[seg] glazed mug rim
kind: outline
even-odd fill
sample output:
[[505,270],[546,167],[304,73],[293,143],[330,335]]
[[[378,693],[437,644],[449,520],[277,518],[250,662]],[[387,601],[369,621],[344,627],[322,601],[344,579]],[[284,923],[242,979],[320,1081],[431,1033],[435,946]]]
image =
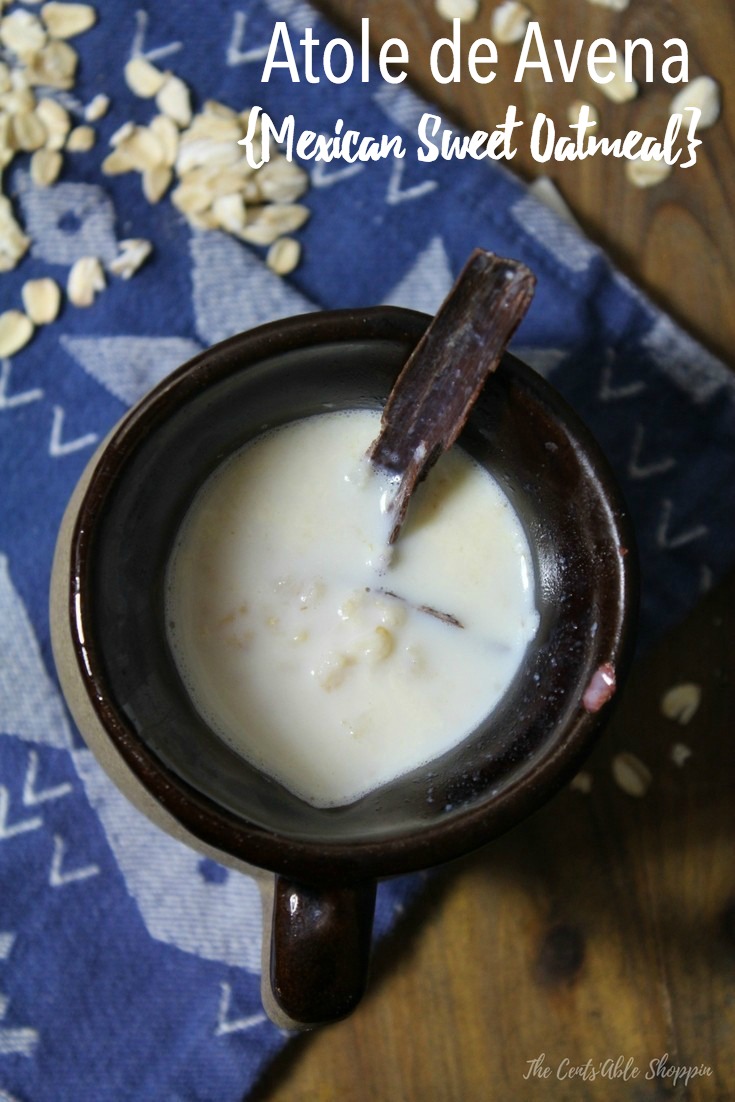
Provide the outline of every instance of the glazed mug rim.
[[[204,350],[165,379],[128,412],[104,444],[81,501],[73,529],[68,604],[72,647],[87,695],[106,734],[139,783],[197,840],[237,859],[312,883],[356,882],[412,871],[447,861],[478,847],[530,814],[571,777],[590,748],[602,717],[581,707],[566,730],[529,773],[511,779],[500,793],[441,820],[389,837],[337,840],[300,838],[272,831],[222,806],[184,780],[159,758],[113,702],[97,648],[86,595],[95,527],[116,478],[138,446],[175,409],[214,384],[271,357],[319,343],[379,339],[416,340],[430,317],[395,306],[310,313],[269,323]],[[632,530],[617,486],[602,452],[583,424],[549,384],[514,357],[506,356],[507,364],[526,386],[542,391],[590,458],[606,490],[621,544],[627,551],[620,565],[621,605],[617,623],[602,626],[597,644],[621,677],[631,655],[637,591],[637,574]]]

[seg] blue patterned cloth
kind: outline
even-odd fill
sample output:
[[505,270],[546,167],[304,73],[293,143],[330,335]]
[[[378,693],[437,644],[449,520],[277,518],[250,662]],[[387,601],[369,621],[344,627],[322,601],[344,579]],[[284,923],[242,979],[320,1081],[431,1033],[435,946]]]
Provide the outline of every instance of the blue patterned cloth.
[[[594,430],[618,473],[636,521],[644,575],[642,634],[647,641],[678,618],[730,563],[735,472],[735,384],[727,370],[675,326],[613,269],[604,254],[497,165],[459,162],[421,165],[413,155],[416,124],[425,106],[402,87],[354,80],[342,86],[293,84],[282,75],[261,86],[261,66],[276,19],[326,36],[330,30],[299,0],[214,0],[201,4],[99,2],[99,24],[74,42],[82,57],[76,88],[59,96],[75,115],[100,90],[110,95],[113,109],[99,124],[96,149],[68,156],[59,185],[40,192],[29,183],[27,158],[18,158],[5,187],[34,244],[16,271],[0,276],[1,308],[20,307],[20,286],[29,278],[50,274],[63,284],[72,261],[88,253],[110,261],[121,238],[146,237],[154,242],[155,256],[130,282],[112,278],[92,309],[70,307],[1,368],[0,386],[0,1101],[26,1102],[239,1102],[286,1037],[264,1018],[259,1001],[260,917],[255,885],[165,837],[129,807],[99,770],[74,728],[58,692],[49,645],[47,591],[54,538],[66,501],[94,446],[134,400],[197,349],[266,320],[314,308],[390,303],[434,311],[473,246],[526,260],[539,276],[538,293],[514,347],[557,386]],[[190,84],[197,104],[214,97],[239,108],[256,102],[278,118],[295,110],[298,127],[331,133],[338,116],[367,133],[401,132],[410,151],[406,159],[355,165],[311,165],[310,221],[301,233],[304,260],[287,282],[267,271],[258,252],[219,234],[191,231],[167,198],[154,208],[143,200],[137,174],[106,179],[99,170],[110,133],[129,117],[147,123],[154,108],[128,91],[121,71],[134,50],[173,70]],[[419,875],[381,886],[375,934],[382,937],[423,882]]]

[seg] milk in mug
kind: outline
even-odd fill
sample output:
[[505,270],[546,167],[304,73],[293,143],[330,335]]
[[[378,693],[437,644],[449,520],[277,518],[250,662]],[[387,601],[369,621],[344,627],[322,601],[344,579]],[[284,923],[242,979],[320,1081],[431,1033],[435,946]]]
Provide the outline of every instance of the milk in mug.
[[166,612],[171,649],[194,706],[206,722],[233,749],[308,803],[321,807],[345,805],[455,747],[493,710],[509,685],[538,626],[531,552],[520,521],[494,478],[457,446],[443,456],[414,494],[398,541],[389,549],[391,479],[377,475],[363,457],[381,427],[379,411],[353,410],[318,415],[285,425],[254,440],[217,469],[196,496],[178,534],[168,570]]

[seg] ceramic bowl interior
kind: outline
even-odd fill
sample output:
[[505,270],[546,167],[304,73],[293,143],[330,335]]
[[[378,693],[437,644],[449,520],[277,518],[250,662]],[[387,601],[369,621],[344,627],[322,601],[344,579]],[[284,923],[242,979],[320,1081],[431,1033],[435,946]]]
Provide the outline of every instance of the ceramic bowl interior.
[[207,727],[190,702],[169,649],[164,616],[165,572],[177,530],[193,497],[209,474],[236,449],[267,428],[330,409],[380,406],[429,319],[413,312],[381,307],[370,311],[307,315],[243,334],[201,355],[162,384],[129,416],[110,442],[84,497],[74,536],[71,596],[81,594],[70,621],[80,667],[110,738],[143,785],[193,834],[223,851],[279,872],[297,867],[315,880],[391,874],[445,860],[484,842],[532,810],[571,774],[589,747],[601,717],[585,711],[581,699],[597,668],[608,662],[620,673],[626,658],[635,599],[634,555],[628,522],[608,467],[589,434],[546,381],[508,355],[477,402],[460,444],[497,477],[522,520],[534,555],[540,629],[502,703],[462,744],[442,758],[339,810],[312,808],[242,759]]

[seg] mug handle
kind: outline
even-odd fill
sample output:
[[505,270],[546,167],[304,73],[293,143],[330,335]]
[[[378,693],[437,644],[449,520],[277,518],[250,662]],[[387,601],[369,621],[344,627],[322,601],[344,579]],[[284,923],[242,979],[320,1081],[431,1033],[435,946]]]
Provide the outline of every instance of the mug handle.
[[366,986],[377,883],[369,881],[345,887],[313,887],[277,874],[274,883],[270,933],[269,975],[271,992],[281,1022],[296,1028],[308,1029],[347,1017],[359,1003]]

